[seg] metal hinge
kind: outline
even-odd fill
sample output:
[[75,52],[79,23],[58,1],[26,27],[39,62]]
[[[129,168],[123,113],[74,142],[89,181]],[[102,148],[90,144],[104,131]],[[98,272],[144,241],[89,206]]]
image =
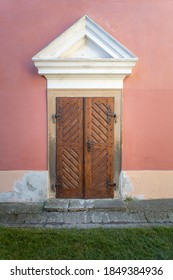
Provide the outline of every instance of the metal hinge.
[[62,108],[60,107],[58,107],[57,113],[56,113],[52,115],[53,121],[53,123],[56,123],[57,118],[59,122],[60,121],[62,120]]
[[107,121],[109,125],[111,121],[112,116],[115,120],[116,122],[116,116],[117,118],[116,113],[113,113],[111,109],[110,105],[108,105],[107,110]]
[[57,177],[57,181],[55,185],[55,188],[62,188],[62,178],[63,177],[59,176]]
[[113,186],[115,191],[116,187],[115,189],[116,186],[116,183],[114,182],[115,183],[111,183],[110,177],[108,180],[107,178],[106,184],[107,188],[112,187]]

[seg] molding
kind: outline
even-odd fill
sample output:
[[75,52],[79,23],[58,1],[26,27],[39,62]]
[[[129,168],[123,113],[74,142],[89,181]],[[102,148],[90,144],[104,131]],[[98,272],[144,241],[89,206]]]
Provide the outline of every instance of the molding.
[[48,81],[48,88],[94,88],[123,89],[123,80],[126,76],[131,74],[133,68],[138,60],[138,58],[130,51],[87,16],[84,16],[78,21],[32,58],[39,74],[45,76]]
[[82,75],[70,75],[69,73],[68,77],[65,75],[59,75],[58,77],[46,75],[47,81],[47,88],[50,89],[122,89],[123,85],[123,78],[119,77],[116,77],[112,75]]

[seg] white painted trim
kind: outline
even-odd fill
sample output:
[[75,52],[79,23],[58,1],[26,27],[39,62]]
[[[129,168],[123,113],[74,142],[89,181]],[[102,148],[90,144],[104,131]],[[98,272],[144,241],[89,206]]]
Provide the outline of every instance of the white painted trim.
[[72,26],[36,55],[32,59],[35,65],[38,69],[38,73],[45,76],[48,81],[48,88],[84,88],[82,89],[88,88],[93,89],[97,88],[110,89],[123,89],[123,81],[124,77],[132,73],[132,69],[135,65],[138,59],[135,55],[109,34],[91,19],[87,16],[84,16]]
[[129,50],[119,42],[89,17],[88,16],[84,16],[54,40],[47,46],[33,57],[34,61],[38,59],[40,60],[45,59],[53,59],[60,58],[61,54],[68,49],[71,49],[73,45],[83,38],[87,38],[87,39],[92,41],[99,47],[107,52],[113,58],[122,58],[137,59],[137,57]]
[[91,74],[91,76],[81,75],[80,77],[77,75],[73,75],[68,76],[62,75],[57,78],[50,76],[46,75],[47,81],[47,88],[50,89],[122,89],[123,87],[123,80],[121,77],[117,77],[106,75],[108,76],[102,75],[93,77]]

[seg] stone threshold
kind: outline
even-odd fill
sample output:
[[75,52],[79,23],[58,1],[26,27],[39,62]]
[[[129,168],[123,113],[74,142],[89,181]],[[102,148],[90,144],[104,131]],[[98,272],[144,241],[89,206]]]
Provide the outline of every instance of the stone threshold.
[[48,199],[46,203],[45,202],[44,210],[48,212],[68,212],[87,211],[122,211],[120,212],[126,211],[126,206],[123,200],[121,199],[62,199],[50,198],[52,199]]

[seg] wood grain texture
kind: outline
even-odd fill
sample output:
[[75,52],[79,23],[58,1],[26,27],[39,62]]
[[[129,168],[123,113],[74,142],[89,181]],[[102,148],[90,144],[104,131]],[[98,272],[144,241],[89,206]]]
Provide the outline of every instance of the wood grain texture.
[[[85,159],[85,198],[112,198],[114,195],[114,189],[113,185],[114,175],[114,117],[108,118],[108,112],[111,108],[112,114],[114,111],[114,98],[86,98],[85,101]],[[88,141],[91,141],[91,149],[89,152],[87,145]]]
[[114,195],[114,188],[113,184],[114,176],[114,119],[110,114],[114,112],[114,98],[100,98],[56,98],[57,130],[57,136],[56,140],[57,150],[57,169],[56,196],[60,198],[112,198]]
[[56,196],[60,198],[83,198],[83,98],[56,98],[56,112],[58,116],[57,119],[57,171]]

